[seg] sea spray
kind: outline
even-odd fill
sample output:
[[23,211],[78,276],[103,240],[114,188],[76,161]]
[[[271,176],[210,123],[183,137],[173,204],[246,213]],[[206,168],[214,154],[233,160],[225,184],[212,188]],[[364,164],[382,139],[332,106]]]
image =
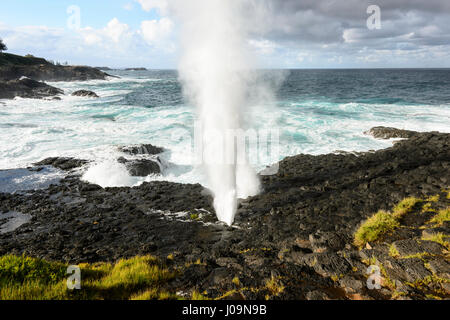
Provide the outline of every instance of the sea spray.
[[179,68],[179,74],[186,97],[197,107],[201,136],[201,155],[208,178],[210,187],[214,195],[214,207],[219,220],[231,225],[235,218],[238,197],[244,198],[257,194],[259,190],[259,182],[253,169],[244,161],[235,161],[243,158],[241,153],[245,152],[245,148],[235,148],[234,139],[226,139],[244,126],[242,113],[247,104],[249,85],[252,81],[252,60],[247,39],[247,25],[244,14],[242,1],[204,0],[192,0],[190,1],[176,1],[173,10],[181,25],[181,54]]

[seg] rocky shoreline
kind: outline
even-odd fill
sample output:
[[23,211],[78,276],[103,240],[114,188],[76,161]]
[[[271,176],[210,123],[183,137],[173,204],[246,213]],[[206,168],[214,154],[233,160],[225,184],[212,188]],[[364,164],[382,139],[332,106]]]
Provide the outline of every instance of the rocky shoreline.
[[[105,188],[80,181],[79,174],[71,173],[58,184],[45,189],[12,194],[0,193],[0,213],[16,212],[31,216],[31,220],[14,231],[0,235],[0,254],[24,254],[50,260],[74,263],[108,261],[148,254],[156,256],[170,266],[188,265],[182,275],[170,284],[173,290],[183,292],[199,291],[212,298],[224,296],[235,299],[421,299],[450,297],[450,270],[448,240],[450,223],[445,220],[438,226],[427,222],[450,205],[450,133],[422,133],[379,127],[368,132],[378,138],[404,138],[386,150],[357,154],[299,155],[281,160],[279,173],[272,176],[261,176],[263,191],[260,195],[240,201],[236,223],[232,228],[216,222],[210,194],[200,185],[153,182],[132,188]],[[417,201],[395,231],[361,247],[354,245],[354,234],[364,221],[380,210],[389,210],[406,197],[417,197]],[[372,264],[381,270],[381,290],[367,289],[367,269]],[[84,165],[84,161],[73,159],[54,159],[38,164],[59,166],[69,170]],[[151,148],[146,148],[148,154],[162,152]],[[140,150],[135,148],[128,148],[130,155]],[[269,280],[273,290],[266,289]],[[440,243],[433,235],[441,235]]]
[[[105,80],[112,76],[98,69],[86,66],[55,65],[42,58],[30,57],[25,57],[4,53],[0,53],[0,99],[12,99],[16,97],[39,99],[48,98],[53,98],[58,99],[58,96],[64,94],[63,90],[54,87],[43,82],[44,81],[76,81],[99,80]],[[77,92],[81,96],[97,97],[96,93],[90,92]]]

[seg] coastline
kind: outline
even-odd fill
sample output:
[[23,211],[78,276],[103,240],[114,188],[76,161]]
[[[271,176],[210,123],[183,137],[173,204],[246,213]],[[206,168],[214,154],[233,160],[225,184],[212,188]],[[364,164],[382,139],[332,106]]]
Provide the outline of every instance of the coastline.
[[[450,228],[448,220],[437,226],[426,223],[450,205],[450,133],[422,133],[375,127],[370,133],[378,138],[405,138],[389,148],[373,152],[355,154],[299,155],[281,160],[278,174],[261,178],[264,191],[260,195],[240,201],[236,224],[230,228],[216,222],[209,196],[200,185],[185,185],[167,182],[151,182],[132,188],[104,188],[80,181],[79,176],[70,174],[57,185],[52,185],[47,189],[15,194],[0,194],[1,212],[18,212],[32,216],[31,221],[13,232],[0,235],[0,255],[11,254],[30,256],[69,263],[115,262],[119,259],[151,254],[171,267],[194,263],[170,286],[189,291],[207,292],[207,297],[218,298],[231,291],[234,298],[257,299],[266,298],[267,290],[253,292],[242,288],[261,288],[271,278],[282,289],[269,296],[278,299],[374,299],[397,298],[425,299],[429,295],[444,297],[449,294],[447,245]],[[381,210],[393,210],[394,206],[409,196],[419,199],[402,219],[399,227],[360,248],[354,245],[355,233],[365,220]],[[373,291],[366,288],[367,263],[380,265],[384,273],[383,289]],[[424,239],[440,233],[444,235],[444,243]],[[400,258],[390,255],[392,245],[401,254]],[[235,277],[240,278],[241,288],[232,282]],[[421,246],[407,246],[411,241],[420,242]]]

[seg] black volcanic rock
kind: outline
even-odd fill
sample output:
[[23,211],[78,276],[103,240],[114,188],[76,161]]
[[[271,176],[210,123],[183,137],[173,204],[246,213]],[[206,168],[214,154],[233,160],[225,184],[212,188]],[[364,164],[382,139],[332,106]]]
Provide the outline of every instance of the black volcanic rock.
[[95,67],[95,68],[100,70],[103,71],[109,71],[114,70],[112,68],[108,67]]
[[95,92],[87,90],[79,90],[74,92],[70,95],[75,96],[88,97],[95,98],[99,98],[99,97]]
[[1,81],[0,79],[0,99],[12,99],[16,97],[41,99],[48,97],[53,97],[64,93],[63,90],[54,87],[41,82],[36,81],[25,77],[21,77],[23,78],[17,80]]
[[[152,182],[131,188],[104,188],[81,181],[76,177],[67,177],[57,185],[24,194],[0,194],[0,212],[19,212],[32,215],[32,220],[15,231],[0,235],[0,254],[21,254],[73,263],[107,261],[147,254],[156,256],[182,271],[176,279],[173,290],[206,292],[209,297],[215,298],[233,290],[240,299],[328,299],[428,299],[430,295],[447,299],[450,294],[449,282],[435,279],[448,277],[447,249],[444,244],[420,238],[441,233],[444,240],[450,233],[450,223],[434,226],[427,223],[437,212],[450,206],[450,133],[416,133],[385,150],[357,154],[299,155],[281,160],[278,172],[270,176],[261,176],[262,194],[240,201],[234,227],[229,227],[216,222],[212,199],[201,185]],[[353,245],[354,234],[363,221],[379,210],[389,210],[402,199],[412,196],[426,199],[433,195],[439,195],[429,208],[420,206],[404,216],[398,229],[384,238],[361,249]],[[367,270],[371,263],[383,267],[383,287],[377,291],[367,289]],[[404,256],[392,257],[391,246]],[[267,287],[268,281],[275,284],[270,291]]]
[[141,144],[143,145],[127,146],[121,146],[117,149],[122,152],[132,155],[157,155],[163,152],[164,152],[164,148],[159,147],[151,145],[152,144]]
[[369,131],[365,132],[365,134],[370,135],[371,135],[375,138],[380,139],[403,138],[410,138],[417,134],[417,132],[408,130],[404,130],[388,127],[378,126],[380,127],[375,127],[370,129]]
[[140,177],[144,177],[148,176],[152,174],[160,174],[161,172],[160,165],[155,161],[148,159],[137,159],[129,160],[122,157],[118,159],[118,162],[124,164],[131,176]]
[[0,53],[0,80],[6,81],[18,79],[24,76],[39,81],[74,81],[97,80],[104,80],[109,75],[99,70],[99,69],[86,66],[73,66],[54,64],[42,58],[38,58],[30,55],[22,56],[6,53]]
[[39,81],[75,81],[98,80],[105,80],[109,75],[95,68],[84,66],[62,66],[50,64],[42,64],[38,65],[12,65],[0,66],[0,80],[12,80],[20,78],[23,76]]
[[80,167],[90,162],[86,160],[82,160],[68,157],[50,157],[52,158],[47,158],[41,161],[34,164],[36,166],[44,166],[48,165],[63,170],[71,170]]

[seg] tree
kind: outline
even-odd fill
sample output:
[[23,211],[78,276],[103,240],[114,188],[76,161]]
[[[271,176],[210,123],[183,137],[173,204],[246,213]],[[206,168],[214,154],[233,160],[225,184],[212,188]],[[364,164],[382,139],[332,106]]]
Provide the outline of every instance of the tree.
[[7,49],[7,48],[5,44],[3,42],[1,38],[0,40],[0,52],[8,50]]

